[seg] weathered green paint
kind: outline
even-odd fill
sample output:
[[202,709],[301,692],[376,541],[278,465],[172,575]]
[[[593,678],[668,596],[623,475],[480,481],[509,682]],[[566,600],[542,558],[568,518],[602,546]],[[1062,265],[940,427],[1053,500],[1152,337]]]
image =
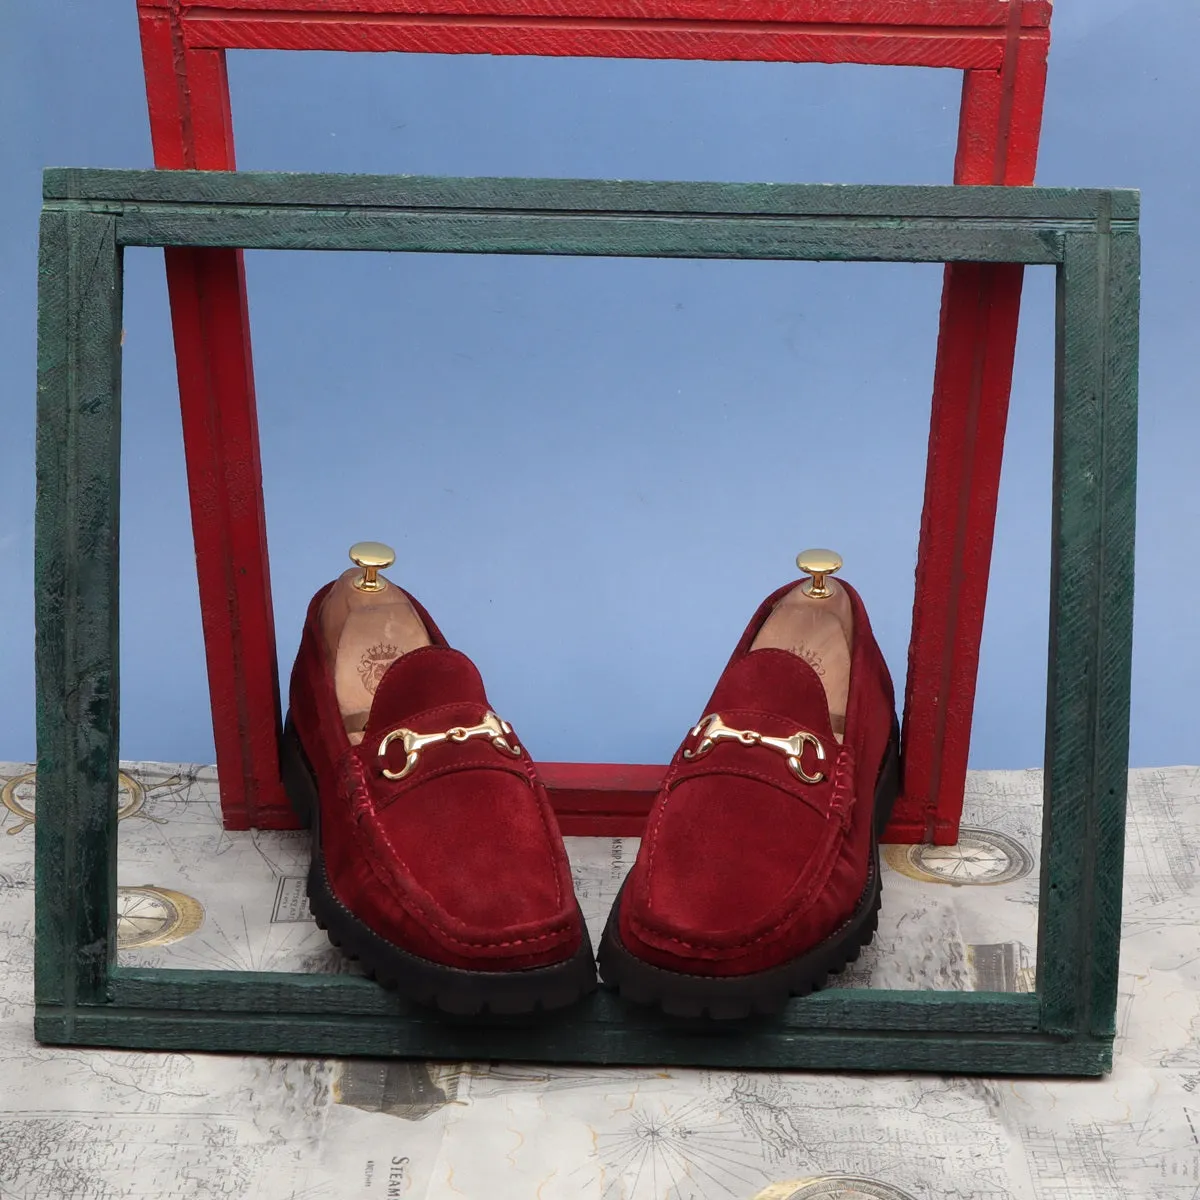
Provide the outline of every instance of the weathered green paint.
[[1112,235],[1103,219],[1097,236],[1069,235],[1059,278],[1050,634],[1042,884],[1038,974],[1045,1029],[1066,1032],[1081,1028],[1100,1034],[1114,1033],[1127,778],[1131,654],[1136,452],[1136,383],[1138,323],[1138,247],[1135,235]]
[[1115,1035],[1125,847],[1132,665],[1138,404],[1140,240],[1135,233],[1114,233],[1108,244],[1103,432],[1102,493],[1106,526],[1103,539],[1096,655],[1099,675],[1098,774],[1095,790],[1094,847],[1090,861],[1096,876],[1089,909],[1080,912],[1080,926],[1090,931],[1089,968],[1084,980],[1089,1008],[1085,1029],[1097,1036]]
[[76,212],[43,214],[39,266],[39,307],[36,546],[35,550],[38,782],[36,836],[36,996],[39,1003],[73,1004],[103,1001],[114,948],[118,718],[118,647],[119,383],[121,310],[120,259],[112,216]]
[[[426,1009],[407,1002],[363,978],[356,976],[125,968],[113,971],[110,999],[117,1007],[161,1009],[190,1008],[206,1011],[266,1014],[303,1013],[399,1017],[439,1029],[446,1022]],[[778,1018],[760,1023],[761,1032],[867,1029],[909,1031],[961,1031],[998,1034],[1032,1032],[1040,1028],[1036,996],[964,992],[894,991],[855,988],[824,991],[791,1006]],[[567,1025],[619,1025],[647,1030],[677,1030],[687,1024],[649,1009],[630,1008],[611,992],[602,988],[576,1008],[560,1013],[503,1019],[505,1030],[530,1025],[542,1030]],[[728,1036],[742,1037],[745,1026],[725,1025]],[[711,1031],[713,1026],[693,1021],[691,1025]]]
[[1122,228],[1137,220],[1138,194],[1003,188],[956,189],[776,184],[665,183],[186,172],[157,173],[66,169],[47,172],[45,190],[49,207],[97,206],[118,217],[118,240],[124,245],[152,246],[189,245],[242,248],[853,261],[1057,263],[1065,230],[1094,227],[1101,204],[1115,205]]
[[[45,1042],[153,1048],[821,1069],[928,1070],[970,1073],[1100,1074],[1110,1067],[1116,993],[1128,735],[1136,414],[1138,249],[1136,193],[998,188],[840,188],[791,185],[666,184],[66,170],[47,172],[40,272],[37,593],[39,778],[37,837],[37,1036]],[[116,969],[113,965],[117,722],[117,551],[121,245],[179,245],[804,258],[1055,262],[1060,270],[1046,794],[1037,996],[840,989],[793,1002],[780,1019],[723,1027],[644,1014],[604,991],[569,1013],[530,1020],[451,1021],[417,1010],[362,979],[345,977]]]
[[711,216],[639,214],[552,215],[520,212],[477,213],[385,211],[348,214],[336,209],[293,208],[269,215],[255,208],[211,206],[199,212],[178,205],[162,207],[143,205],[119,215],[118,236],[124,245],[171,246],[190,238],[207,247],[290,250],[400,251],[426,253],[482,253],[630,257],[912,262],[978,261],[1052,264],[1061,257],[1061,235],[1036,223],[981,226],[950,221],[902,225],[894,218]]
[[1137,221],[1140,195],[1136,191],[1057,188],[907,186],[541,179],[492,177],[470,178],[336,174],[194,171],[161,172],[80,168],[51,168],[44,172],[44,200],[113,201],[121,208],[144,203],[352,209],[351,218],[373,208],[642,213],[670,216],[676,214],[806,215],[860,218],[887,217],[908,221],[951,219],[1000,224],[1008,220],[1040,220],[1060,232],[1076,221],[1093,227],[1102,204],[1111,204],[1112,221]]
[[[75,1017],[75,1039],[87,1044],[150,1049],[334,1056],[398,1057],[449,1060],[496,1060],[557,1063],[644,1064],[742,1069],[780,1069],[906,1071],[995,1075],[1098,1075],[1111,1066],[1111,1040],[1102,1038],[1057,1038],[1041,1034],[905,1033],[886,1031],[794,1031],[766,1033],[712,1029],[643,1030],[637,1023],[593,1025],[583,1020],[547,1028],[505,1028],[448,1022],[438,1027],[392,1018],[327,1015],[236,1015],[205,1012],[171,1013],[99,1008],[81,1009]],[[35,1031],[42,1042],[62,1042],[63,1017],[51,1010],[39,1011]]]

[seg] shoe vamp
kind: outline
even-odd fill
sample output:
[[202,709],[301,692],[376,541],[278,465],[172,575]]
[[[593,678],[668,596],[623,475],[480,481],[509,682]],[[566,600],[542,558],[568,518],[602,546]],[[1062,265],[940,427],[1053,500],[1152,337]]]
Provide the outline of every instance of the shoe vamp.
[[568,907],[563,892],[559,854],[536,793],[521,779],[503,770],[458,770],[410,790],[378,813],[379,823],[407,872],[449,918],[485,931],[560,919]]
[[709,776],[682,784],[666,797],[647,856],[647,920],[655,927],[699,942],[711,938],[740,940],[786,918],[803,903],[817,875],[829,873],[829,819],[771,784],[741,777]]

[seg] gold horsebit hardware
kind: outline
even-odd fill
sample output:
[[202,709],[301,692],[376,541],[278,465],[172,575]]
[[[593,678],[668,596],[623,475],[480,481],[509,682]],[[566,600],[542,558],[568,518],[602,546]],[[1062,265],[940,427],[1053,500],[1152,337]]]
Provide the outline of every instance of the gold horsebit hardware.
[[521,746],[506,739],[513,734],[512,726],[489,710],[480,723],[472,726],[456,726],[441,732],[421,733],[405,728],[398,728],[388,733],[381,741],[377,752],[378,758],[385,758],[389,747],[393,741],[402,740],[406,758],[405,766],[398,772],[383,768],[382,775],[389,780],[399,780],[405,778],[414,770],[423,749],[442,742],[463,743],[472,738],[487,737],[496,749],[514,757],[521,757]]
[[708,714],[690,732],[691,736],[703,735],[695,750],[685,749],[682,756],[688,760],[695,760],[708,753],[719,740],[732,740],[744,745],[761,745],[775,750],[786,755],[791,772],[805,784],[818,784],[826,778],[822,771],[813,776],[806,773],[800,761],[806,744],[814,746],[818,761],[825,761],[826,755],[821,741],[812,733],[801,730],[788,737],[773,737],[751,730],[738,730],[726,725],[719,714]]

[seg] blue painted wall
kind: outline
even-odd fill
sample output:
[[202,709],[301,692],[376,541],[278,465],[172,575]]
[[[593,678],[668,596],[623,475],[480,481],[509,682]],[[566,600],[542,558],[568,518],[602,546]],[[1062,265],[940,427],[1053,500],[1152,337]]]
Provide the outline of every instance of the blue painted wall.
[[[342,568],[350,541],[376,537],[398,546],[397,578],[431,607],[447,635],[480,663],[495,703],[542,759],[661,761],[674,749],[761,596],[794,575],[792,556],[806,544],[831,544],[845,555],[902,691],[940,285],[940,267],[255,253],[247,255],[280,661],[288,668],[309,595]],[[813,66],[237,53],[229,56],[240,167],[261,169],[784,181],[949,182],[961,77],[956,72]],[[1200,761],[1196,715],[1200,646],[1191,617],[1198,567],[1196,206],[1199,92],[1190,52],[1200,34],[1200,11],[1174,1],[1095,0],[1057,13],[1039,183],[1142,187],[1145,243],[1140,518],[1133,759],[1139,765]],[[43,165],[151,166],[133,0],[43,0],[0,15],[0,363],[4,364],[4,465],[0,488],[0,759],[34,754],[31,582],[36,218]],[[123,544],[122,752],[126,757],[210,761],[212,746],[162,255],[138,250],[127,255]],[[1049,270],[1028,275],[972,753],[975,767],[1041,764],[1046,645],[1053,295]]]

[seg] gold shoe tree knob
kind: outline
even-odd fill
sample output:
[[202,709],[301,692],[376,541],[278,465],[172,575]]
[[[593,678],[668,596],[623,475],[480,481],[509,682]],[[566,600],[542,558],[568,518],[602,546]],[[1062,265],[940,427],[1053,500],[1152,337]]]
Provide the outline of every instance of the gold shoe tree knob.
[[812,577],[801,584],[801,589],[804,594],[816,599],[826,599],[834,594],[826,582],[826,576],[836,573],[843,565],[842,557],[832,550],[816,548],[802,551],[796,558],[797,567]]
[[354,587],[363,592],[378,592],[387,588],[387,581],[378,577],[378,572],[391,566],[395,560],[395,551],[384,543],[365,541],[354,544],[350,549],[349,558],[362,569],[362,574],[352,582]]

